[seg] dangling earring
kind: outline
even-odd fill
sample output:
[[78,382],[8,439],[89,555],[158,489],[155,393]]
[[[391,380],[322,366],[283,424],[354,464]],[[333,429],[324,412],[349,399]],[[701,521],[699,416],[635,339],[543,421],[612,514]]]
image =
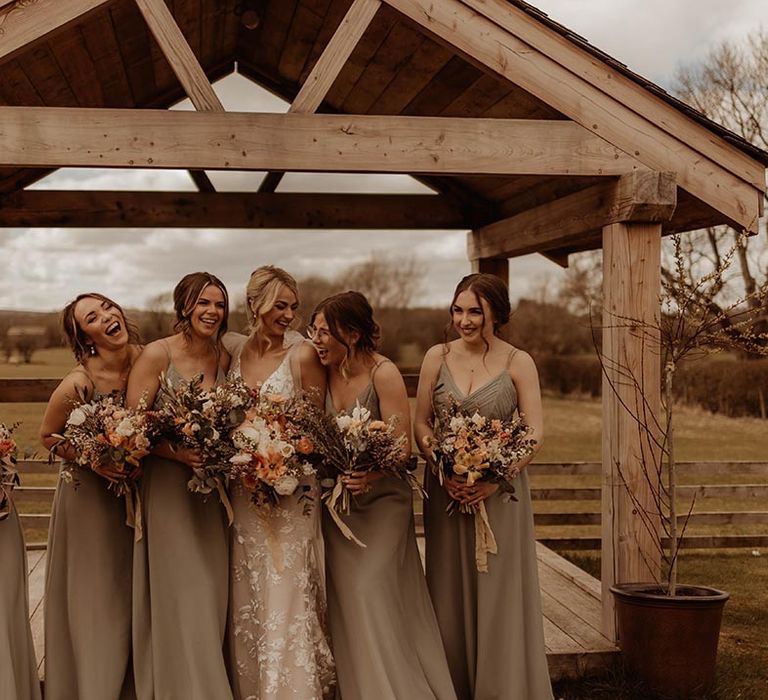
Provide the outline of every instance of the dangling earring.
[[87,347],[88,347],[88,351],[91,356],[95,356],[97,353],[96,349],[94,344],[88,344]]

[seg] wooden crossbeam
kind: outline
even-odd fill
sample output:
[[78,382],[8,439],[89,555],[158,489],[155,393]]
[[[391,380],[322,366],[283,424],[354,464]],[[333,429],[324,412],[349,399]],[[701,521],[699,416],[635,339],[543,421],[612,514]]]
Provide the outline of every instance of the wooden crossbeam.
[[672,135],[645,117],[584,80],[577,74],[515,36],[500,23],[501,19],[490,19],[473,7],[468,6],[468,0],[384,0],[391,6],[476,62],[513,82],[638,160],[648,169],[676,173],[681,187],[727,216],[735,226],[750,232],[757,232],[765,184],[755,181],[756,166],[751,167],[748,181],[724,168],[718,162],[696,150],[686,142],[685,134]]
[[[291,113],[314,113],[319,107],[346,62],[381,5],[381,0],[355,0],[332,37],[296,96],[289,109]],[[283,173],[270,172],[266,175],[259,188],[259,192],[274,192],[282,179]]]
[[0,167],[96,167],[190,169],[281,170],[328,172],[380,172],[450,174],[617,175],[635,170],[637,161],[570,121],[476,119],[425,117],[186,112],[182,111],[20,107],[0,107]]
[[64,27],[112,0],[37,0],[33,2],[22,2],[4,3],[0,8],[0,58],[10,57],[14,53],[40,38]]
[[11,194],[0,200],[0,227],[156,228],[169,227],[201,228],[382,229],[468,229],[478,221],[449,198],[440,195],[378,194],[138,192],[27,190]]
[[[199,111],[208,111],[221,112],[225,111],[223,106],[195,55],[175,21],[168,7],[163,0],[135,0],[137,5],[160,48],[183,87],[194,107]],[[200,192],[214,192],[215,187],[204,171],[190,171],[190,176]]]
[[676,183],[674,174],[645,171],[635,171],[617,179],[596,185],[470,232],[468,236],[468,255],[471,260],[489,257],[510,257],[567,247],[575,238],[598,232],[606,225],[618,222],[664,222],[672,218],[676,205]]

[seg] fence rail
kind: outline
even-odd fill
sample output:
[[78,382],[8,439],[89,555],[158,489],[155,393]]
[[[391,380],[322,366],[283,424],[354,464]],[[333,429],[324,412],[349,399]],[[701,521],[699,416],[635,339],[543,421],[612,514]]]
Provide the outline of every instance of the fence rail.
[[[690,499],[695,495],[697,499],[761,499],[761,505],[768,496],[768,462],[738,461],[715,462],[683,462],[678,465],[679,476],[701,478],[728,475],[767,477],[764,483],[728,484],[687,484],[677,487],[681,499]],[[547,502],[579,504],[579,509],[601,500],[601,488],[597,486],[563,486],[569,477],[602,475],[602,466],[600,462],[532,463],[527,470],[534,477],[562,477],[556,486],[532,486],[531,496],[535,503]],[[45,513],[21,513],[22,522],[29,528],[44,529],[48,527],[55,486],[33,486],[28,484],[27,475],[55,474],[55,466],[44,460],[20,460],[18,466],[22,483],[15,491],[15,501],[25,510],[24,504],[34,504],[32,509],[41,510],[40,504],[49,504]],[[47,401],[60,380],[55,378],[40,379],[0,379],[0,403],[41,403]],[[693,512],[689,526],[751,526],[768,524],[768,511],[758,510],[711,510],[703,512]],[[687,548],[768,547],[768,535],[736,534],[698,535],[686,535],[682,545]],[[600,506],[584,512],[535,512],[534,517],[536,527],[598,526],[601,522]],[[545,537],[539,540],[549,548],[560,550],[595,550],[600,548],[600,538],[587,536]],[[409,397],[415,396],[419,373],[407,367],[403,373]],[[422,519],[417,507],[417,528],[422,529]],[[44,543],[32,543],[31,548],[45,547]]]

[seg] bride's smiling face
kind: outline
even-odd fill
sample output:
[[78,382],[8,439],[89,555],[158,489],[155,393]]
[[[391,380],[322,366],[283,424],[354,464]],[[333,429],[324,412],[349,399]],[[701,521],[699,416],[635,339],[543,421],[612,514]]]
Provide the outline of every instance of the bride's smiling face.
[[76,303],[73,313],[74,318],[79,327],[95,347],[115,350],[124,348],[129,343],[129,335],[124,317],[116,307],[107,301],[92,297],[85,297]]
[[190,316],[190,325],[193,332],[201,338],[214,338],[223,322],[226,306],[226,300],[223,292],[217,285],[209,284],[202,291]]
[[298,300],[295,293],[286,285],[282,285],[278,293],[277,298],[271,309],[261,316],[262,325],[263,331],[266,335],[275,337],[277,336],[282,337],[292,324],[296,317],[296,312],[298,308]]

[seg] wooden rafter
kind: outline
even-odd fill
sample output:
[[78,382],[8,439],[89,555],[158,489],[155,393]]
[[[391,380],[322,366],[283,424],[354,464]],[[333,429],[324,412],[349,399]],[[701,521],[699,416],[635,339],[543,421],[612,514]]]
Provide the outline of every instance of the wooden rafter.
[[631,154],[647,168],[659,171],[676,172],[681,187],[726,215],[731,221],[748,231],[756,232],[763,194],[753,177],[748,181],[734,174],[688,144],[684,135],[675,136],[599,89],[551,58],[515,36],[510,31],[468,5],[468,0],[384,0],[391,6],[469,57],[518,85],[626,153]]
[[141,228],[178,227],[192,228],[429,229],[468,229],[480,222],[449,198],[438,195],[371,194],[140,192],[26,190],[0,198],[0,227],[54,227]]
[[[137,5],[160,48],[196,110],[201,111],[224,112],[223,106],[195,55],[175,21],[164,0],[135,0]],[[210,192],[215,191],[214,185],[204,171],[190,171],[191,178],[200,192]]]
[[509,257],[562,248],[575,239],[590,234],[597,234],[608,224],[631,221],[662,222],[670,220],[676,208],[677,194],[674,174],[637,171],[610,181],[596,185],[470,232],[468,236],[468,256],[471,260],[489,257]]
[[[316,112],[349,57],[381,5],[381,0],[355,0],[310,73],[291,105],[288,111],[292,113],[312,113]],[[270,172],[266,175],[259,188],[259,192],[274,192],[282,179],[283,173]]]
[[0,58],[5,58],[44,36],[60,29],[112,0],[37,0],[33,3],[21,2],[4,3],[0,9]]
[[0,167],[121,167],[209,169],[456,174],[613,175],[628,173],[637,168],[637,161],[572,122],[560,121],[413,117],[191,112],[159,110],[117,110],[69,108],[0,107]]

